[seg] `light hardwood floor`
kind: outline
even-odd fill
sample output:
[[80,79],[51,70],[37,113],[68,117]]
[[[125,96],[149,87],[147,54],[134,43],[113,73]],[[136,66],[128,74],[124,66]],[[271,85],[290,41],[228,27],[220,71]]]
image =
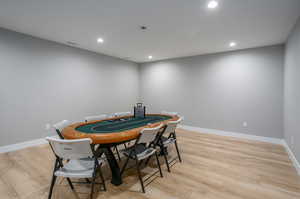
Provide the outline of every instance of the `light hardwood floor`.
[[[165,165],[163,165],[163,170],[164,178],[156,177],[146,188],[146,194],[141,193],[139,182],[137,178],[135,169],[131,169],[127,170],[123,185],[116,187],[110,184],[108,174],[106,175],[107,192],[97,192],[94,198],[119,199],[127,198],[134,199],[177,199],[181,198],[188,199],[294,199],[300,199],[300,179],[291,163],[285,150],[282,146],[266,143],[192,132],[178,129],[177,133],[179,141],[179,145],[182,152],[183,163],[176,163],[171,169],[171,173],[167,173]],[[9,153],[0,154],[0,199],[43,199],[47,198],[54,157],[48,145],[43,145]],[[75,186],[75,191],[71,190],[63,179],[59,179],[55,187],[54,192],[53,199],[84,199],[89,198],[89,193],[90,189],[89,185],[79,185]],[[143,174],[147,175],[155,169],[155,165],[153,161],[148,168],[143,169]],[[104,168],[104,172],[108,173],[107,168]],[[175,154],[173,149],[171,156]]]

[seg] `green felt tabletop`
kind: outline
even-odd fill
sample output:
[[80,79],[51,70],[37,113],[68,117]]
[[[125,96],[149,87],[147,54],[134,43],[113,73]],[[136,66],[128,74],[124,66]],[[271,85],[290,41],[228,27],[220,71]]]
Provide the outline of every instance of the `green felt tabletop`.
[[162,121],[171,119],[173,117],[160,115],[155,115],[153,116],[147,116],[144,118],[140,118],[130,117],[125,119],[117,120],[107,120],[94,123],[90,124],[83,125],[76,128],[76,130],[81,132],[88,133],[106,133],[119,132],[137,128],[148,125],[149,123],[153,123],[160,122]]

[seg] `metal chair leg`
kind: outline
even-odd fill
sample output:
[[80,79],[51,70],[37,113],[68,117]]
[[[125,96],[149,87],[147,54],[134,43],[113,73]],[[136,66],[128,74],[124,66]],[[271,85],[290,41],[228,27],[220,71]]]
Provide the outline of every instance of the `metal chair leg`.
[[73,191],[74,189],[74,187],[70,179],[71,178],[67,178],[68,183],[70,186]]
[[139,166],[141,166],[143,164],[144,160],[140,160],[139,162]]
[[50,189],[48,197],[48,199],[51,199],[54,185],[57,178],[57,176],[53,175],[51,182]]
[[160,176],[163,177],[163,176],[160,164],[157,152],[155,152],[155,154],[157,162],[158,168],[159,168]]
[[104,190],[105,192],[107,190],[106,187],[105,181],[103,175],[102,170],[100,165],[99,169],[100,177],[101,178]]
[[181,163],[182,161],[179,151],[176,139],[175,141],[175,145],[177,153],[178,158]]
[[136,157],[136,168],[137,166],[138,175],[142,189],[142,192],[145,193],[145,190],[142,178],[140,170],[139,163],[138,159]]
[[169,163],[167,158],[167,154],[163,153],[165,154],[163,154],[167,168],[168,172],[170,172],[170,168]]
[[146,167],[147,166],[151,159],[153,157],[151,156],[147,158],[145,162]]
[[94,171],[94,172],[91,184],[91,190],[90,199],[93,199],[94,188],[96,175],[96,171]]

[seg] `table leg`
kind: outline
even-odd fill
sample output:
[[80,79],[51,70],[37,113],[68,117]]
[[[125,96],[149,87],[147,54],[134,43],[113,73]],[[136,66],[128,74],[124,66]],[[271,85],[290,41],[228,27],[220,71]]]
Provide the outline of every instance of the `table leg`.
[[105,155],[107,159],[111,170],[112,176],[111,183],[117,186],[122,184],[122,178],[120,173],[120,169],[117,161],[110,147],[107,147],[102,149],[105,154]]

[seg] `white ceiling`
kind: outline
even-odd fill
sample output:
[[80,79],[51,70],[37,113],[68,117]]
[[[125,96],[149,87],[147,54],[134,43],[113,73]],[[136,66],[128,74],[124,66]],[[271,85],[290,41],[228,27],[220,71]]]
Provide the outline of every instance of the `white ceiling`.
[[[219,7],[213,11],[207,9],[207,0],[0,0],[0,27],[6,28],[38,37],[62,43],[69,41],[79,43],[77,47],[138,62],[148,61],[148,55],[153,55],[152,61],[171,58],[233,50],[228,48],[228,43],[233,40],[239,44],[233,49],[241,49],[253,47],[284,43],[290,31],[300,14],[300,0],[219,0]],[[97,37],[103,37],[104,43],[100,45],[96,43]],[[145,32],[138,28],[143,24],[149,28]]]

